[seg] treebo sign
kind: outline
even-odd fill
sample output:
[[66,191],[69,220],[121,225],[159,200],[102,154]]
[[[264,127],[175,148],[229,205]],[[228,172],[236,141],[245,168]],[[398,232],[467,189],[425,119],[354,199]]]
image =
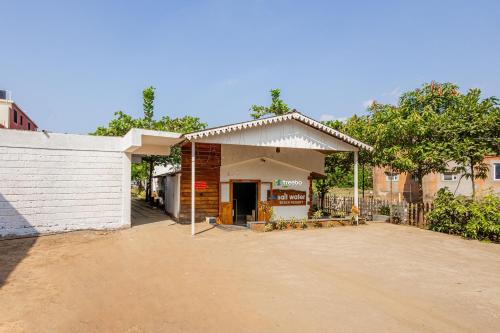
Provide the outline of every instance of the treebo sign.
[[285,188],[292,187],[297,187],[302,185],[304,183],[300,180],[287,180],[277,179],[273,181],[273,185],[276,186]]

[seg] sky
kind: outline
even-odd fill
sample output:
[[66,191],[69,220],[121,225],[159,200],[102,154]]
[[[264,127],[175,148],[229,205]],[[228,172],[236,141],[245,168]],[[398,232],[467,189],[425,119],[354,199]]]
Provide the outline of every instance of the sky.
[[269,89],[281,88],[283,100],[291,107],[317,120],[343,119],[354,114],[363,114],[371,100],[395,104],[400,94],[432,80],[457,83],[463,91],[479,87],[485,96],[500,96],[500,1],[276,1],[270,0],[238,1],[44,1],[0,0],[2,28],[2,46],[0,50],[0,89],[11,90],[14,101],[43,129],[56,132],[85,134],[108,122],[116,111],[120,110],[138,117],[142,114],[142,90],[149,85],[156,87],[155,116],[195,116],[212,126],[248,120],[251,104],[266,105],[270,103]]

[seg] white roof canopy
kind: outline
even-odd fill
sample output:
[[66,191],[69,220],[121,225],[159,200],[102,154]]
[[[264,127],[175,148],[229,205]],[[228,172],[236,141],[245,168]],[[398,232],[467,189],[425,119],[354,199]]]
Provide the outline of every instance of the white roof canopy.
[[266,118],[230,125],[213,128],[187,134],[184,137],[189,140],[198,142],[241,145],[296,148],[320,150],[323,151],[357,151],[361,149],[372,150],[370,146],[352,138],[342,133],[320,123],[297,112],[293,112],[285,115]]
[[133,128],[123,138],[123,151],[134,154],[141,155],[155,155],[166,156],[170,155],[170,147],[184,140],[182,134],[178,133]]

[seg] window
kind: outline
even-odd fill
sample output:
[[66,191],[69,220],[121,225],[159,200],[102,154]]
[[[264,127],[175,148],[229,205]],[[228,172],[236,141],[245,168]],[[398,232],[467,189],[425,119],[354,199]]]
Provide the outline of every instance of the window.
[[386,181],[399,181],[399,174],[397,173],[391,172],[393,173],[389,172],[385,172],[386,177]]
[[20,125],[23,125],[23,117],[21,114],[20,119]]
[[458,179],[458,175],[456,173],[450,172],[444,172],[443,175],[443,180],[446,181],[456,181]]
[[31,123],[28,122],[28,130],[31,130]]
[[494,175],[494,180],[500,180],[500,163],[494,163],[494,169],[493,167],[494,171],[493,169],[494,174],[493,177]]
[[14,117],[14,123],[16,123],[17,125],[18,119],[18,114],[16,110],[15,109],[13,113]]

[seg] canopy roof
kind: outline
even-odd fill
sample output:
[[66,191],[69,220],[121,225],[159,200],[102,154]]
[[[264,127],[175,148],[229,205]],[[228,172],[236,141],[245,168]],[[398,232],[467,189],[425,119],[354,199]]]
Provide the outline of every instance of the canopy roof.
[[187,140],[199,142],[236,145],[309,149],[325,152],[340,151],[357,151],[361,149],[372,150],[372,147],[366,144],[310,118],[303,115],[296,110],[288,114],[211,128],[182,135],[179,133],[138,129],[131,129],[123,139],[123,150],[137,155],[170,155],[170,147]]
[[[183,135],[187,140],[201,142],[249,145],[300,148],[305,148],[330,151],[349,151],[363,149],[372,151],[372,147],[366,144],[310,118],[296,111],[283,115],[270,117],[244,122],[211,128]],[[269,129],[270,133],[264,134],[260,131],[254,135],[242,136],[243,132],[252,132],[252,129]],[[310,129],[333,138],[341,142],[341,143],[329,140],[317,133],[313,133]],[[294,123],[299,123],[310,128],[308,130],[299,126],[286,126]],[[274,136],[272,133],[273,129],[277,130]],[[278,126],[285,124],[285,126]]]

